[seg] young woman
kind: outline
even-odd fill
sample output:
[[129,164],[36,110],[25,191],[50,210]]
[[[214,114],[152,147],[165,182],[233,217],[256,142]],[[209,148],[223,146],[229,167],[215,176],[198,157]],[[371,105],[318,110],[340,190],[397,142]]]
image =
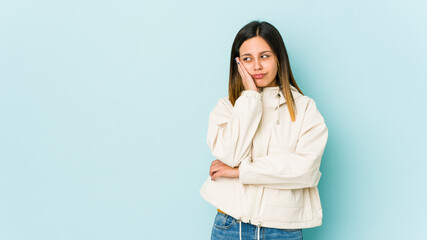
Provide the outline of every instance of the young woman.
[[285,46],[281,36],[277,29],[267,22],[254,21],[249,23],[238,32],[233,43],[231,52],[228,97],[221,98],[209,116],[207,142],[216,160],[211,163],[208,179],[204,183],[200,190],[202,197],[218,209],[213,226],[211,239],[303,239],[302,229],[320,226],[322,222],[322,209],[317,185],[321,176],[319,168],[328,136],[328,131],[323,118],[316,107],[315,101],[302,93],[294,79]]

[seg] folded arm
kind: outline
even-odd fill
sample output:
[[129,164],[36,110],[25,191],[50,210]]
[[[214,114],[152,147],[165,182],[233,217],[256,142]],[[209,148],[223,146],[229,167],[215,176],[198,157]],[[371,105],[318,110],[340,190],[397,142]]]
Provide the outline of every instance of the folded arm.
[[239,170],[239,179],[242,184],[255,184],[270,188],[281,189],[296,189],[317,186],[321,176],[321,172],[319,171],[321,160],[326,144],[328,136],[328,131],[323,118],[317,109],[314,101],[311,99],[308,104],[304,117],[300,134],[295,151],[285,151],[280,154],[254,158],[252,163],[249,158],[242,161]]
[[207,143],[211,150],[213,155],[222,162],[231,167],[236,167],[245,159],[250,158],[250,155],[252,140],[258,127],[262,114],[262,105],[260,93],[252,90],[245,90],[236,101],[234,107],[222,99],[220,99],[215,107],[209,115],[209,120],[207,138]]

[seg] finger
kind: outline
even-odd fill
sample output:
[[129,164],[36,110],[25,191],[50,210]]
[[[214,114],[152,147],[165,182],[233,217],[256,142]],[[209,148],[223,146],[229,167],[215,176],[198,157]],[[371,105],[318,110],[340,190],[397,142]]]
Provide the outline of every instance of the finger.
[[236,62],[237,63],[238,71],[241,77],[244,78],[245,75],[242,69],[242,65],[238,59]]
[[226,164],[220,161],[218,161],[214,163],[213,166],[214,167],[218,169],[221,169],[225,167],[226,165]]
[[218,171],[214,173],[211,177],[211,178],[214,182],[216,179],[217,178],[221,176],[222,174],[222,172],[220,171]]
[[[240,75],[242,79],[243,85],[244,83],[245,88],[251,86],[253,82],[253,84],[255,84],[254,80],[247,70],[245,66],[241,63],[239,58],[236,58],[236,60],[239,64],[238,65],[238,70]],[[249,86],[246,86],[247,85]]]
[[223,162],[219,160],[216,160],[211,163],[212,166],[216,165],[220,165],[225,164]]
[[214,172],[213,166],[212,168],[211,166],[209,170],[209,174],[212,178],[212,176]]
[[242,71],[243,74],[247,74],[250,75],[242,62],[241,62],[239,57],[235,58],[237,59],[238,66],[239,66],[241,71]]
[[219,161],[212,161],[210,167],[211,168],[218,165],[219,163]]
[[209,173],[209,174],[211,177],[214,173],[215,172],[219,170],[217,165],[213,165],[215,164],[211,165]]
[[211,177],[214,173],[219,171],[222,170],[222,166],[216,165],[212,166],[211,165],[210,171],[210,175]]
[[247,77],[249,78],[247,79],[252,79],[252,77],[247,70],[245,66],[241,63],[237,65],[241,65],[241,67],[243,74]]

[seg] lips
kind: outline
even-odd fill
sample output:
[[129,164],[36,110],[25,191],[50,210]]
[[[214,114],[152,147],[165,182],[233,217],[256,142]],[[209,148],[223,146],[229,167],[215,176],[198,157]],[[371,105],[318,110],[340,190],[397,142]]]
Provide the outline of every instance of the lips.
[[267,74],[255,74],[253,75],[252,76],[252,77],[257,79],[262,78]]

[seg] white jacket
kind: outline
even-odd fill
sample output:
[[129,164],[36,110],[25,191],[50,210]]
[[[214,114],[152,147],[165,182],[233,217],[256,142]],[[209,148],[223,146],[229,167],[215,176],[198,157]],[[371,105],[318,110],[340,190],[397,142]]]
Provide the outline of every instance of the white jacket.
[[221,98],[209,116],[207,143],[215,158],[232,167],[239,167],[239,178],[233,178],[219,177],[213,182],[209,176],[200,189],[200,193],[203,198],[214,206],[237,219],[259,226],[286,229],[310,228],[322,225],[322,209],[317,185],[321,176],[319,169],[328,136],[328,130],[322,116],[316,107],[314,100],[299,93],[292,85],[291,89],[296,105],[296,121],[292,123],[283,93],[276,87],[265,87],[260,93],[250,90],[244,90],[233,106],[227,97]]

